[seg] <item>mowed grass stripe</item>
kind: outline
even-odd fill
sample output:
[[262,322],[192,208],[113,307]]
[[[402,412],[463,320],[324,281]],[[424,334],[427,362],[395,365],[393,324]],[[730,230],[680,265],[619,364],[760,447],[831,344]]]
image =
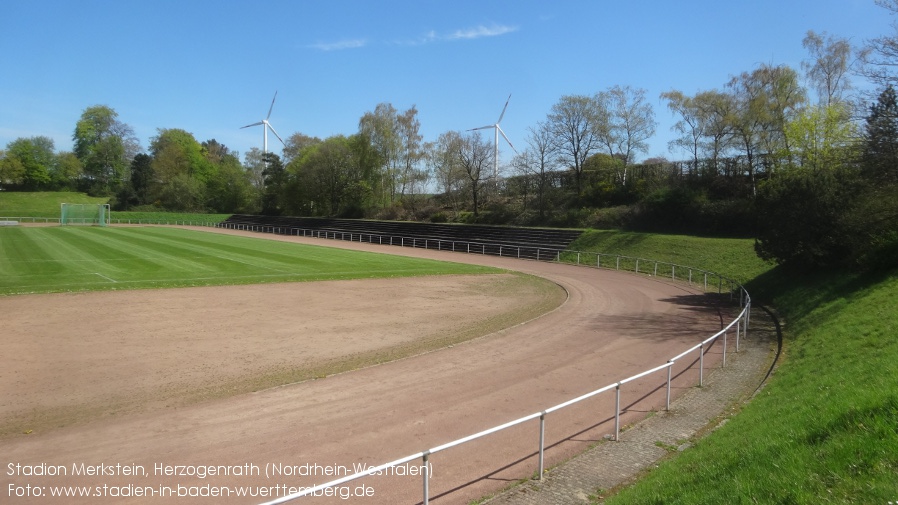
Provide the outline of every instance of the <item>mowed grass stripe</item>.
[[187,230],[162,228],[133,228],[124,230],[128,240],[135,241],[168,250],[176,249],[183,258],[202,258],[202,267],[208,266],[214,269],[233,268],[232,263],[255,269],[289,273],[291,269],[285,269],[285,264],[290,265],[296,260],[291,254],[284,254],[266,247],[250,247],[251,241],[246,244],[233,244],[228,241],[215,240],[219,236],[203,237],[195,237],[196,233]]
[[160,276],[170,276],[174,274],[179,277],[193,277],[205,274],[212,275],[228,269],[217,263],[209,251],[186,247],[177,241],[163,240],[141,232],[142,228],[126,229],[99,229],[94,233],[88,234],[86,238],[114,250],[116,255],[130,255],[135,262],[117,262],[110,266],[118,271],[118,275],[129,279],[136,274],[135,280],[145,279],[151,271]]
[[10,294],[217,285],[424,275],[485,273],[498,271],[489,268],[371,253],[356,252],[246,237],[239,237],[172,228],[87,228],[75,227],[13,228],[0,229],[0,294]]
[[44,247],[45,238],[39,233],[25,233],[24,229],[12,227],[0,228],[0,255],[0,276],[24,275],[54,273],[61,273],[66,268],[62,265],[54,262],[55,258],[50,254],[50,250]]

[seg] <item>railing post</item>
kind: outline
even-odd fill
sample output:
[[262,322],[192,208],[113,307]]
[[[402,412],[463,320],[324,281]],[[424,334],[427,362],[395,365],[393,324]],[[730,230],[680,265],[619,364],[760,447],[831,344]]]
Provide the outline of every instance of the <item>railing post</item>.
[[601,254],[597,253],[597,268],[601,268],[601,262],[600,257],[601,259]]
[[703,370],[704,348],[704,343],[703,341],[700,345],[700,375],[699,386],[702,387],[703,385]]
[[657,260],[654,265],[654,270],[653,275],[656,276],[657,276],[658,264]]
[[670,411],[671,391],[671,384],[673,361],[668,360],[667,375],[667,381],[666,404],[666,411]]
[[726,368],[727,364],[727,334],[726,330],[724,330],[723,335],[723,368]]
[[544,410],[540,415],[539,436],[539,445],[538,468],[538,479],[541,480],[543,479],[544,467],[544,444],[545,422],[545,418],[546,414]]
[[741,326],[742,318],[742,317],[738,317],[737,320],[736,342],[736,353],[738,353],[740,349]]
[[616,270],[618,270],[621,268],[619,267],[620,261],[620,256],[617,256],[616,263]]
[[675,269],[676,265],[671,265],[672,269],[672,280],[674,281],[676,280]]
[[639,260],[637,257],[635,265],[635,273],[639,274]]
[[429,455],[429,451],[425,451],[422,458],[423,462],[424,471],[422,472],[423,478],[423,505],[429,505],[429,467],[428,463]]
[[619,442],[620,422],[620,383],[617,383],[616,386],[615,411],[615,435],[614,440]]

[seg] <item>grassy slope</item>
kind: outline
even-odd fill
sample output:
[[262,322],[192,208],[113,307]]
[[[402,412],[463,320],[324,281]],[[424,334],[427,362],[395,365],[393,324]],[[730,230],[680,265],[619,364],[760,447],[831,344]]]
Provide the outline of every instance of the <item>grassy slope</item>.
[[0,217],[37,217],[60,218],[60,203],[97,204],[108,203],[108,197],[90,197],[83,193],[69,192],[12,192],[2,191],[0,195]]
[[176,228],[20,227],[0,227],[0,294],[10,294],[213,285],[297,281],[487,272],[495,269],[444,262],[399,257],[385,254],[362,253],[319,247],[199,232]]
[[[101,204],[109,201],[109,197],[90,197],[83,193],[69,192],[0,192],[0,217],[30,217],[55,219],[60,217],[60,203],[68,203]],[[141,221],[164,222],[186,221],[203,222],[219,222],[227,218],[231,214],[206,214],[163,212],[130,212],[114,211],[111,216],[113,222]]]
[[[669,459],[639,482],[608,500],[609,504],[658,503],[885,503],[898,500],[898,338],[898,272],[861,277],[843,274],[789,276],[750,257],[751,241],[591,232],[573,246],[707,267],[738,279],[754,279],[747,285],[756,298],[767,300],[780,311],[786,330],[785,356],[768,386],[732,420],[692,448]],[[708,263],[699,263],[709,254]]]
[[573,250],[615,254],[669,262],[681,265],[695,267],[719,273],[740,282],[745,282],[769,270],[771,266],[758,258],[753,249],[753,239],[734,239],[706,238],[677,235],[667,235],[631,232],[589,230],[569,247]]

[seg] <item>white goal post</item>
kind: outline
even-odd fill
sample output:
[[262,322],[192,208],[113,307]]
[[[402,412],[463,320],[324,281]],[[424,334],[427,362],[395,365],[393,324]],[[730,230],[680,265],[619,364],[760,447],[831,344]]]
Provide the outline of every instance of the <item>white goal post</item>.
[[71,225],[108,226],[110,223],[110,204],[83,204],[61,203],[60,226]]

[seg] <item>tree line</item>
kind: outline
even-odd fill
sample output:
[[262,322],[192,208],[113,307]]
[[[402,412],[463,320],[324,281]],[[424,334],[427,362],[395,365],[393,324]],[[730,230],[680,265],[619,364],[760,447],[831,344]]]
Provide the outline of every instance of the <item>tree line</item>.
[[[673,89],[660,95],[677,119],[671,146],[690,154],[676,162],[661,158],[636,161],[656,131],[655,112],[643,89],[615,85],[591,95],[562,95],[543,120],[528,128],[525,148],[502,167],[494,166],[495,145],[478,131],[447,131],[431,141],[423,140],[416,107],[401,111],[386,102],[361,115],[356,133],[320,139],[297,133],[287,138],[280,155],[252,149],[243,157],[213,139],[200,142],[184,129],[159,129],[144,153],[132,130],[109,105],[87,107],[73,129],[74,152],[55,152],[52,140],[46,137],[18,138],[0,152],[0,187],[9,190],[73,189],[110,197],[115,209],[140,209],[497,223],[501,224],[604,227],[756,237],[759,255],[785,263],[808,265],[851,265],[881,261],[898,245],[898,173],[898,113],[893,86],[898,78],[890,71],[898,60],[898,36],[884,36],[856,49],[845,39],[809,31],[803,42],[808,54],[799,71],[786,65],[764,64],[729,78],[721,87],[689,94]],[[874,96],[859,96],[851,81],[858,76],[878,88]],[[898,0],[879,0],[880,6],[898,14]]]

